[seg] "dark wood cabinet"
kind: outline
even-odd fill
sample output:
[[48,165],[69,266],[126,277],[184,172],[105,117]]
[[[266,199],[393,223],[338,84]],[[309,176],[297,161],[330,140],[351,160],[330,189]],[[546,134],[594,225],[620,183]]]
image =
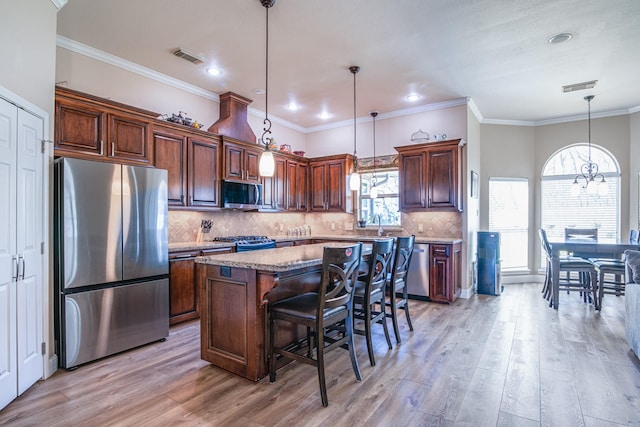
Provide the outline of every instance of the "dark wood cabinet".
[[451,303],[460,296],[461,290],[462,269],[461,260],[461,243],[453,244],[430,244],[429,248],[431,264],[429,274],[429,297],[433,302]]
[[187,142],[188,152],[188,201],[189,206],[204,208],[220,207],[220,201],[219,194],[220,190],[219,173],[218,167],[219,163],[219,144],[212,140],[204,138],[189,137]]
[[347,184],[347,175],[350,174],[353,166],[353,157],[350,155],[341,155],[337,156],[330,156],[312,159],[309,166],[310,170],[310,197],[309,202],[311,211],[328,211],[353,213],[353,206],[352,193]]
[[286,209],[286,198],[287,160],[280,156],[274,155],[274,159],[275,165],[273,177],[267,177],[263,178],[263,206],[265,209],[280,210]]
[[264,195],[263,202],[265,208],[282,211],[307,211],[307,186],[308,180],[307,176],[308,166],[308,161],[294,159],[292,155],[280,153],[274,153],[275,166],[274,175],[270,177],[263,178],[263,187]]
[[195,265],[194,261],[195,257],[199,255],[199,251],[194,251],[190,252],[178,252],[169,254],[169,274],[170,322],[171,325],[181,322],[198,318],[199,314],[199,305],[197,287],[197,283],[195,279]]
[[106,155],[114,160],[138,164],[150,164],[152,160],[150,154],[150,142],[149,123],[127,115],[109,114],[109,125],[108,132],[110,139],[110,145]]
[[57,154],[84,154],[88,156],[93,156],[100,157],[104,156],[104,147],[106,136],[105,118],[106,114],[103,110],[85,103],[65,101],[57,98],[55,114],[56,125],[55,148]]
[[307,211],[308,207],[308,173],[309,167],[307,162],[289,160],[287,163],[288,171],[286,185],[288,197],[287,198],[287,210],[292,211]]
[[228,253],[233,251],[232,247],[222,247],[202,250],[169,252],[169,275],[170,325],[198,318],[199,316],[199,305],[198,288],[195,273],[195,258],[198,256],[205,256],[220,253]]
[[168,200],[170,208],[189,208],[206,209],[219,208],[219,201],[220,182],[219,177],[220,149],[219,138],[215,136],[210,136],[194,130],[182,129],[175,125],[156,123],[153,129],[153,148],[156,167],[168,170]]
[[147,165],[153,164],[153,157],[151,151],[151,143],[150,124],[157,114],[78,92],[69,89],[57,87],[55,105],[55,155],[71,157],[113,161],[121,163]]
[[259,160],[263,149],[255,144],[242,143],[223,136],[222,138],[224,151],[223,158],[224,164],[223,179],[248,182],[253,183],[260,183],[259,166]]
[[395,148],[399,153],[400,194],[399,196],[400,210],[405,212],[414,211],[462,211],[461,195],[461,150],[464,143],[460,139],[440,142],[421,144]]
[[157,168],[166,169],[168,173],[168,178],[167,193],[169,206],[187,206],[187,200],[186,196],[187,192],[187,139],[186,135],[171,132],[168,130],[154,129],[153,134],[153,142],[155,165]]

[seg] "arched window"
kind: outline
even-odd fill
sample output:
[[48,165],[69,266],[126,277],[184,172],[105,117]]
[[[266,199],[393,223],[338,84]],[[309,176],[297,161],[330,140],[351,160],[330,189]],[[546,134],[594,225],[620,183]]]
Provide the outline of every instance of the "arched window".
[[589,192],[582,188],[577,195],[572,190],[576,176],[581,188],[585,182],[581,174],[581,166],[589,160],[588,144],[576,144],[565,148],[557,152],[548,159],[543,169],[541,180],[541,226],[546,230],[549,238],[564,239],[564,227],[590,228],[598,227],[598,239],[615,239],[619,236],[620,224],[620,170],[616,159],[602,148],[591,145],[591,160],[598,165],[599,171],[605,178],[607,188],[606,192]]

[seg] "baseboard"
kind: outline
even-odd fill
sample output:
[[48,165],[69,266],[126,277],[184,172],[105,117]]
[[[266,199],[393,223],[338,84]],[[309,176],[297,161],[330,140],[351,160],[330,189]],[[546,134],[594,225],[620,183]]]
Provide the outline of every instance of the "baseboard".
[[58,363],[58,359],[57,355],[54,354],[53,356],[49,358],[48,363],[48,369],[46,373],[45,371],[45,375],[44,379],[46,379],[53,375],[58,369],[59,364]]

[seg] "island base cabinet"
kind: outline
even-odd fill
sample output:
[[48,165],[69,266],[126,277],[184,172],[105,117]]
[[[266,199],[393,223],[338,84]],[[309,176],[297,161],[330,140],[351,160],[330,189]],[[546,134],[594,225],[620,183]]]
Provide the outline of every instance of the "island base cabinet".
[[[199,287],[201,330],[201,358],[219,367],[256,382],[267,375],[268,324],[267,319],[267,304],[301,293],[317,290],[321,274],[317,268],[309,268],[282,273],[262,272],[249,269],[211,265],[196,263],[196,271]],[[277,345],[285,345],[306,334],[306,329],[279,324],[276,340]]]
[[442,303],[452,303],[460,296],[461,292],[462,267],[461,262],[461,243],[454,244],[433,244],[429,247],[431,263],[429,277],[429,297],[431,301]]

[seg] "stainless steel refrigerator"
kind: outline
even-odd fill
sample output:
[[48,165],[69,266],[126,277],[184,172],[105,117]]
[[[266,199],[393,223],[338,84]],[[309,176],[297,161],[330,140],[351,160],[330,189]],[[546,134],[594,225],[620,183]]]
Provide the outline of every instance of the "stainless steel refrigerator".
[[61,367],[68,368],[167,337],[169,329],[168,247],[167,221],[167,174],[166,170],[65,158],[56,159],[54,170],[54,237],[55,247],[54,254],[56,337]]

